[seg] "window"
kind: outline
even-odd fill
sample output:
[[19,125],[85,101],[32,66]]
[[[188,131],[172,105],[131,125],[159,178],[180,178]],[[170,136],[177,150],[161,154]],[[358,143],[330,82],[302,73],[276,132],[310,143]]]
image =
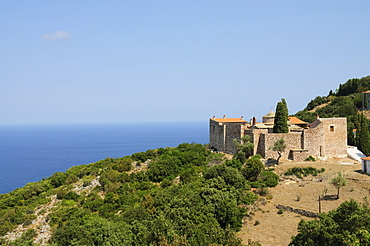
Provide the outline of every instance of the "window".
[[330,127],[330,131],[333,132],[334,132],[334,125],[331,125]]

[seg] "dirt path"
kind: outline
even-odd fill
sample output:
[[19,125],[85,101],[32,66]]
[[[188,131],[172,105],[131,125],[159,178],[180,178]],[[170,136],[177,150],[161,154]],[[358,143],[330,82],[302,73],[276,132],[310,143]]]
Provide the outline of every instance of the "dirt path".
[[297,226],[301,219],[307,220],[312,219],[292,212],[285,211],[279,215],[276,205],[280,204],[286,206],[310,211],[318,213],[318,196],[327,190],[327,195],[334,197],[336,190],[329,182],[338,172],[343,172],[347,180],[347,186],[341,189],[340,199],[334,199],[322,201],[321,206],[323,212],[327,212],[338,207],[343,202],[352,199],[362,202],[364,197],[369,197],[370,181],[370,176],[359,172],[361,169],[361,165],[350,159],[345,158],[341,159],[334,159],[326,161],[316,162],[297,162],[285,161],[277,167],[275,167],[275,172],[280,175],[290,168],[295,167],[306,167],[325,168],[326,171],[320,176],[316,177],[307,177],[300,181],[286,180],[282,181],[275,187],[270,189],[272,197],[266,205],[261,205],[251,218],[246,220],[241,231],[238,234],[245,244],[250,239],[260,242],[264,246],[271,246],[288,245],[291,239],[291,236],[297,234]]

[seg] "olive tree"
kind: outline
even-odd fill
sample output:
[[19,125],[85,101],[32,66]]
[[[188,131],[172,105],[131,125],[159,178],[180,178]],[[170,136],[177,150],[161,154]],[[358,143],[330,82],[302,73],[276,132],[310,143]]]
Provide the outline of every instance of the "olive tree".
[[271,148],[270,146],[270,149],[277,152],[278,153],[277,164],[279,164],[279,161],[281,157],[282,153],[285,150],[286,146],[285,142],[283,138],[282,138],[278,140],[277,140]]
[[340,189],[345,186],[346,186],[347,182],[346,177],[345,179],[344,175],[340,172],[339,171],[337,176],[332,178],[330,182],[330,184],[334,186],[337,190],[337,199],[339,199],[339,197]]

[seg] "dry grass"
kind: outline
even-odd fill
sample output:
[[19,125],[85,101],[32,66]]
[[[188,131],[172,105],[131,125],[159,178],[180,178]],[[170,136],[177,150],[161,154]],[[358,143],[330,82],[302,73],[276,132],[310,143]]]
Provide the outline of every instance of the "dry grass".
[[[332,159],[327,161],[307,162],[294,162],[285,160],[279,166],[275,167],[275,172],[279,175],[283,175],[289,168],[296,167],[306,167],[325,168],[325,172],[316,177],[309,176],[300,181],[287,180],[281,181],[276,187],[269,189],[273,198],[264,205],[260,205],[258,210],[249,218],[245,219],[242,229],[238,234],[245,244],[250,239],[258,241],[264,246],[269,246],[288,245],[292,235],[297,234],[297,226],[301,219],[309,220],[311,219],[292,212],[286,211],[279,215],[275,206],[280,204],[318,213],[318,197],[323,194],[324,190],[327,190],[326,196],[336,195],[336,189],[328,182],[339,172],[343,172],[347,180],[347,186],[341,189],[341,194],[340,199],[325,200],[321,202],[322,212],[327,212],[338,207],[342,202],[352,199],[362,202],[364,197],[369,197],[370,181],[370,176],[366,174],[361,174],[361,165],[350,159],[344,158],[342,159]],[[255,221],[259,221],[259,225],[255,225]]]

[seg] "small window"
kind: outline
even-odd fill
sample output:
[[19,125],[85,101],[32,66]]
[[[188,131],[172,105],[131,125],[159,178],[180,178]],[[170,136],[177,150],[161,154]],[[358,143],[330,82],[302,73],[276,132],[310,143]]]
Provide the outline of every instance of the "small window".
[[334,125],[331,125],[330,127],[330,131],[333,132],[334,132]]

